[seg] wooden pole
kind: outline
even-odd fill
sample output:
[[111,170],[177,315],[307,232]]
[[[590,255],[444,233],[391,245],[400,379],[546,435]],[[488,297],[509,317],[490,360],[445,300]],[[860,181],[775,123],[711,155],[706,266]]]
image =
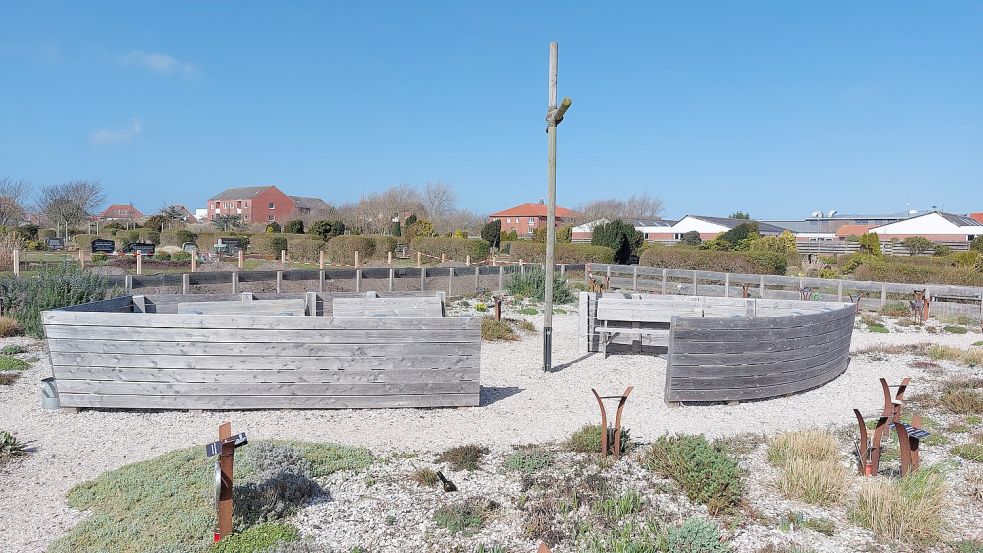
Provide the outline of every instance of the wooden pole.
[[14,249],[12,258],[13,266],[13,272],[15,277],[19,277],[20,273],[20,249]]
[[244,267],[244,251],[240,249],[238,252],[238,269],[243,271]]
[[326,276],[325,272],[323,269],[319,271],[319,292],[323,293],[324,292]]
[[78,254],[79,262],[81,270],[85,268],[84,250],[80,247]]
[[420,289],[421,291],[425,291],[426,283],[426,268],[422,267],[420,269]]
[[232,293],[235,294],[239,293],[239,272],[232,272]]
[[443,253],[441,255],[441,263],[446,263],[446,255],[447,254]]
[[470,254],[466,254],[466,266],[471,266],[471,263]]
[[354,267],[357,269],[359,266],[359,251],[356,250],[354,253]]
[[283,271],[279,269],[276,273],[276,293],[282,293]]
[[452,297],[454,272],[454,267],[450,267],[449,269],[448,292],[448,297]]
[[280,255],[280,261],[281,265],[285,265],[286,261],[286,254],[287,254],[286,250],[281,250]]
[[325,262],[324,257],[324,251],[320,249],[319,254],[319,270],[323,271],[324,269]]
[[392,253],[390,250],[388,253],[387,251],[387,264],[391,266],[392,266],[393,262],[393,258]]
[[391,266],[389,270],[388,287],[388,289],[391,293],[394,289],[394,270]]
[[499,270],[498,289],[500,291],[504,290],[504,275],[505,267],[503,266],[499,266]]
[[136,253],[136,274],[141,276],[142,272],[142,252],[138,251]]
[[[218,537],[222,538],[232,532],[233,510],[233,483],[234,447],[230,446],[222,448],[219,458],[220,479],[221,483],[218,501]],[[222,441],[231,438],[231,422],[225,422],[219,428],[219,440]]]
[[[355,274],[355,291],[360,293],[361,289],[361,282],[362,274],[361,269],[356,269]],[[356,255],[357,257],[357,253],[356,251]]]
[[187,273],[182,273],[182,294],[186,295],[190,293],[190,275]]
[[418,250],[417,254],[416,267],[421,269],[422,265],[422,254]]
[[476,266],[474,268],[474,291],[476,295],[479,291],[480,277],[480,267]]
[[191,263],[191,271],[192,273],[196,272],[197,264],[197,252],[192,252]]

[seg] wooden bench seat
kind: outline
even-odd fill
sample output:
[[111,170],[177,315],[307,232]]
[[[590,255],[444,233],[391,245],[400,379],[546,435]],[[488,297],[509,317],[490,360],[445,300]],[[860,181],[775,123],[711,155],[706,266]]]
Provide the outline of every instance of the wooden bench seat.
[[243,315],[266,316],[306,316],[307,304],[305,299],[281,299],[276,300],[226,301],[202,302],[182,302],[177,304],[177,314],[212,315]]
[[443,303],[440,297],[432,296],[430,297],[370,297],[336,298],[332,301],[332,316],[339,318],[383,317],[444,317]]

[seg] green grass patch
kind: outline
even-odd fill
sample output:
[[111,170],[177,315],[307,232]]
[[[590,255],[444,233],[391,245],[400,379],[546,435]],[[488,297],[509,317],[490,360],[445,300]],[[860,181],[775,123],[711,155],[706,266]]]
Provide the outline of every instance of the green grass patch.
[[23,353],[27,351],[24,347],[17,345],[8,345],[0,349],[0,355],[15,355]]
[[944,326],[942,330],[945,332],[955,334],[965,334],[968,332],[968,328],[964,326],[950,325],[946,325],[948,326]]
[[658,520],[652,519],[640,522],[628,521],[607,531],[592,528],[582,537],[578,541],[578,551],[585,553],[652,553],[667,550],[666,537],[666,531]]
[[867,326],[869,331],[875,333],[890,333],[889,329],[881,323],[869,323]]
[[978,341],[971,344],[974,346],[980,347],[983,346],[983,341]]
[[536,315],[539,313],[538,309],[534,307],[525,307],[521,309],[518,312],[523,315],[530,315],[528,316]]
[[0,431],[0,465],[14,457],[23,456],[27,454],[26,444],[18,440],[12,433],[5,431]]
[[490,511],[496,508],[495,504],[482,498],[473,497],[461,502],[439,507],[432,517],[437,526],[447,529],[452,534],[462,533],[467,535],[472,534],[481,528],[484,524]]
[[616,523],[628,516],[632,515],[641,511],[642,507],[642,497],[639,492],[632,490],[624,494],[619,497],[603,499],[595,504],[594,509],[599,515],[610,523]]
[[481,325],[481,335],[483,341],[517,341],[519,337],[509,320],[497,320],[493,317],[487,316],[482,318]]
[[486,447],[474,444],[460,446],[452,448],[442,453],[437,459],[438,462],[445,462],[452,470],[459,471],[464,470],[473,471],[478,469],[483,458],[490,450]]
[[964,444],[952,447],[950,453],[966,460],[977,462],[983,462],[983,444],[973,443],[969,444]]
[[30,364],[18,358],[8,355],[0,355],[0,371],[21,371],[30,368]]
[[862,483],[858,498],[847,514],[853,522],[873,531],[879,538],[913,544],[927,544],[937,542],[944,532],[945,523],[942,515],[946,490],[946,476],[941,465],[925,466],[898,480],[876,479],[865,479]]
[[367,449],[351,447],[336,444],[326,443],[300,442],[288,442],[292,447],[296,448],[311,465],[312,476],[317,477],[327,476],[339,471],[362,471],[372,464],[374,459],[371,453]]
[[744,487],[741,471],[736,460],[721,446],[709,443],[703,435],[678,435],[676,436],[663,436],[654,442],[645,457],[644,462],[649,469],[673,480],[681,487],[691,501],[705,504],[710,514],[714,515],[730,513],[736,510],[741,501]]
[[[600,453],[602,442],[602,430],[600,425],[587,425],[572,434],[564,446],[570,451],[581,453]],[[621,443],[621,454],[627,453],[633,449],[635,445],[631,438],[629,429],[622,428],[620,437]],[[613,453],[614,447],[614,439],[613,432],[609,431],[608,448],[608,453]]]
[[298,540],[300,536],[297,528],[289,524],[269,523],[264,523],[249,528],[243,531],[229,535],[213,545],[208,549],[208,553],[258,553],[267,551],[279,544]]

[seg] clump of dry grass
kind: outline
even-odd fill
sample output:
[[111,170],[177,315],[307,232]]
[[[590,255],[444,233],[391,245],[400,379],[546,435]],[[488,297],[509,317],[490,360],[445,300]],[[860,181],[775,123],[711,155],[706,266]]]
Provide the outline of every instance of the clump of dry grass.
[[979,365],[983,364],[983,349],[962,349],[957,347],[934,344],[928,344],[918,348],[920,353],[937,360],[944,360],[962,363],[969,365]]
[[452,470],[458,471],[465,470],[472,471],[477,470],[482,460],[489,452],[488,447],[472,444],[452,448],[441,454],[438,458],[438,462],[446,462]]
[[9,337],[18,335],[22,333],[22,328],[19,322],[13,318],[4,316],[0,316],[0,337]]
[[849,510],[850,517],[855,523],[871,530],[880,538],[915,544],[924,544],[936,541],[942,537],[945,527],[942,512],[947,485],[942,469],[937,466],[923,467],[899,480],[893,481],[877,477],[865,480],[862,484],[858,500]]
[[497,320],[493,317],[487,316],[482,319],[481,335],[483,341],[516,341],[520,339],[517,329],[527,333],[532,333],[536,332],[535,326],[530,322],[526,320],[507,319]]
[[968,474],[966,478],[967,485],[966,489],[970,497],[978,504],[983,505],[983,470],[975,470]]
[[848,487],[848,472],[840,460],[837,442],[831,433],[816,429],[807,430],[778,434],[769,441],[767,455],[769,462],[778,467],[781,472],[778,483],[779,490],[787,497],[818,505],[830,505],[840,503]]
[[419,468],[410,473],[410,479],[419,485],[425,487],[433,487],[439,480],[436,471],[429,468]]
[[974,415],[983,412],[983,378],[958,378],[949,380],[943,387],[940,402],[943,407],[956,414]]

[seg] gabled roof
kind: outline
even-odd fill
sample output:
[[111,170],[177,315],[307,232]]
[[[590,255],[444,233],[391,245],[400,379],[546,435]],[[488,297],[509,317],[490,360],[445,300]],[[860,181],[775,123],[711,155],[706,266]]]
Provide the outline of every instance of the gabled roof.
[[318,209],[328,210],[331,206],[321,198],[297,196],[289,196],[295,203],[295,208],[302,209],[309,209],[313,210]]
[[131,204],[112,204],[99,215],[104,218],[117,216],[115,215],[120,212],[128,213],[129,216],[134,217],[141,217],[144,215],[136,208]]
[[271,188],[276,188],[270,184],[266,186],[259,186],[232,188],[226,189],[210,199],[208,201],[233,200],[252,199],[261,193]]
[[[490,214],[489,217],[507,217],[511,216],[528,217],[543,217],[547,216],[547,206],[542,203],[524,203],[505,210]],[[578,215],[575,211],[558,205],[556,208],[556,216],[565,218],[568,217],[574,217]]]
[[935,212],[950,222],[958,226],[983,226],[983,222],[978,221],[970,216],[965,216],[942,212]]
[[[744,223],[750,222],[752,220],[731,218],[694,215],[686,215],[689,217],[720,225],[730,229],[732,229]],[[787,229],[782,228],[765,222],[754,221],[758,223],[759,232],[779,234]]]

